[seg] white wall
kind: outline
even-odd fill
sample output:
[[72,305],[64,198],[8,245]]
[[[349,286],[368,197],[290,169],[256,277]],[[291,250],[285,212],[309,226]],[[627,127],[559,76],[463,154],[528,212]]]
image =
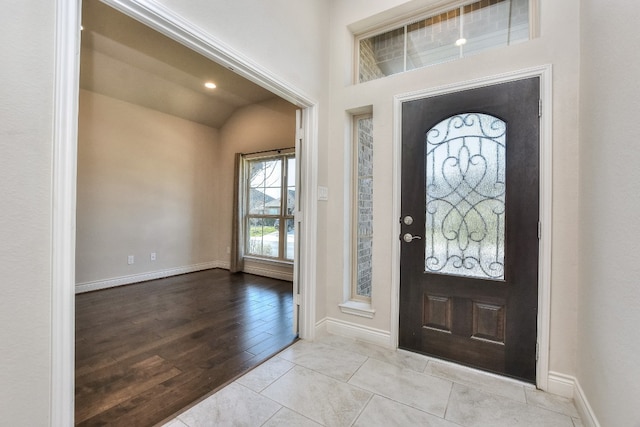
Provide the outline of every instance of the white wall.
[[640,366],[637,361],[640,350],[640,265],[637,261],[640,231],[638,216],[640,209],[640,151],[638,144],[638,118],[640,114],[640,89],[637,82],[640,71],[640,56],[637,52],[637,23],[629,17],[640,16],[640,3],[632,0],[607,1],[606,7],[598,0],[581,1],[582,44],[580,118],[580,262],[577,370],[577,377],[596,416],[602,426],[640,426],[640,408],[637,403],[640,392]]
[[53,1],[14,1],[3,3],[0,15],[0,56],[4,59],[0,71],[0,195],[0,271],[2,296],[0,302],[0,411],[3,425],[49,425],[51,365],[50,321],[51,311],[51,182],[54,56],[53,49],[55,9]]
[[207,1],[157,0],[158,2],[171,9],[216,38],[276,75],[281,79],[298,88],[316,100],[321,101],[326,87],[326,56],[328,45],[326,34],[328,14],[328,8],[325,1],[305,0],[298,1],[284,0],[257,1],[253,0]]
[[[541,1],[540,37],[525,43],[485,52],[475,56],[356,85],[351,85],[353,40],[347,26],[395,5],[407,6],[430,3],[426,1],[414,2],[354,0],[346,2],[334,0],[332,4],[331,35],[330,124],[326,147],[328,159],[320,182],[328,184],[330,199],[327,204],[326,228],[332,233],[320,233],[320,246],[326,245],[326,264],[319,266],[319,271],[326,271],[326,317],[342,322],[350,322],[388,334],[397,320],[391,318],[391,302],[396,296],[391,294],[392,268],[391,241],[398,238],[391,233],[397,218],[392,217],[393,95],[446,85],[547,64],[553,64],[553,236],[550,370],[571,375],[575,373],[576,329],[576,295],[578,287],[577,252],[578,228],[576,218],[578,214],[577,188],[578,184],[578,97],[580,36],[578,18],[579,0]],[[341,313],[338,306],[343,300],[345,252],[343,224],[347,207],[344,201],[345,176],[344,171],[345,145],[349,143],[346,111],[369,105],[373,106],[374,154],[374,178],[373,307],[377,312],[372,320]]]
[[[0,222],[2,288],[3,296],[0,300],[0,320],[4,326],[0,333],[0,410],[3,424],[21,426],[45,426],[50,424],[49,417],[51,398],[51,293],[52,143],[55,1],[23,0],[2,3],[0,52],[5,60],[0,70],[2,80],[0,102],[0,142],[2,149],[0,176],[1,211]],[[185,18],[194,22],[257,63],[261,64],[281,79],[296,85],[304,92],[324,103],[326,48],[327,8],[325,1],[288,2],[284,0],[266,3],[246,0],[242,2],[168,2]],[[262,35],[257,37],[254,28],[259,28]]]
[[[216,260],[215,243],[218,236],[219,222],[217,204],[222,203],[217,197],[219,190],[216,166],[219,141],[217,130],[206,126],[88,91],[80,92],[78,147],[76,273],[76,284],[83,284],[151,272],[192,266]],[[128,266],[127,255],[135,255],[135,263]],[[152,252],[157,254],[156,262],[149,259]]]

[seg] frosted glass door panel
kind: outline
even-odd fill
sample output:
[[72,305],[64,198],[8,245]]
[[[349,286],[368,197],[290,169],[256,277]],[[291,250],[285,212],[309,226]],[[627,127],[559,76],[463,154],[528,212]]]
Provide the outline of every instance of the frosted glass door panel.
[[465,113],[450,117],[430,129],[426,136],[426,213],[425,248],[425,272],[447,274],[497,280],[504,280],[505,235],[506,122],[487,114]]

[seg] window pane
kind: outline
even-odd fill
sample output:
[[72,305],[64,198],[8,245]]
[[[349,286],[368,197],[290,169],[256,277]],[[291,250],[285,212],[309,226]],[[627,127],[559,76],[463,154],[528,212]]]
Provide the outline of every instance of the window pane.
[[356,193],[357,197],[356,214],[356,287],[355,292],[357,296],[371,298],[372,270],[373,204],[373,150],[372,117],[357,118],[357,172]]
[[455,45],[460,36],[460,10],[456,9],[412,24],[407,27],[407,70],[415,69],[458,58],[460,57],[460,48]]
[[296,171],[296,161],[295,157],[288,157],[287,160],[287,194],[286,215],[292,215],[294,214],[296,199],[295,183]]
[[433,272],[500,280],[504,279],[506,139],[506,123],[499,119],[485,114],[469,113],[454,116],[442,121],[426,133],[426,213],[425,248],[425,268],[427,272]]
[[529,39],[529,11],[528,0],[495,0],[489,1],[483,0],[464,7],[463,26],[463,38],[467,40],[463,47],[465,57],[495,47],[507,46],[516,42]]
[[265,212],[264,208],[265,202],[265,194],[258,189],[250,188],[249,197],[249,214],[264,214]]
[[360,41],[359,76],[359,81],[364,82],[404,71],[404,27],[393,30]]
[[282,182],[281,160],[277,159],[271,159],[267,160],[258,160],[250,162],[249,193],[249,214],[258,214],[279,215],[281,210],[281,180]]
[[471,55],[492,48],[506,46],[529,39],[529,0],[481,0],[461,7],[457,7],[439,14],[400,24],[394,29],[378,35],[360,39],[358,47],[359,83],[365,82],[405,71],[419,68]]
[[294,239],[294,214],[296,198],[296,164],[295,155],[288,151],[282,154],[274,154],[268,157],[254,158],[247,160],[246,167],[246,191],[245,244],[245,253],[252,256],[293,261],[294,253],[293,247]]
[[250,218],[248,225],[248,242],[249,240],[247,254],[252,255],[271,257],[279,257],[279,237],[277,219],[271,218]]
[[286,221],[287,227],[285,231],[286,240],[285,249],[285,258],[289,260],[294,260],[294,248],[295,236],[294,219],[287,219]]

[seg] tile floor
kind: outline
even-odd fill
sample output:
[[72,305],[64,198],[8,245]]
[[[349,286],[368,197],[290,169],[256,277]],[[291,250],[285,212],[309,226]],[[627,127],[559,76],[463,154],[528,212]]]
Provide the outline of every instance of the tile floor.
[[464,368],[405,351],[395,351],[333,335],[327,335],[312,342],[300,341],[167,423],[164,427],[243,426],[372,426],[489,427],[514,426],[583,427],[572,400],[541,392],[529,385]]

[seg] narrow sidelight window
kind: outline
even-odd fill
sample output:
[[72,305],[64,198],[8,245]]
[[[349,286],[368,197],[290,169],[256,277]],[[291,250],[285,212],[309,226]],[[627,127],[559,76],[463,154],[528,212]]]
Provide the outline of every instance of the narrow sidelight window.
[[354,245],[354,273],[352,295],[352,299],[370,301],[372,289],[372,251],[373,229],[373,152],[372,115],[354,116],[354,140],[353,193],[355,197],[353,203]]

